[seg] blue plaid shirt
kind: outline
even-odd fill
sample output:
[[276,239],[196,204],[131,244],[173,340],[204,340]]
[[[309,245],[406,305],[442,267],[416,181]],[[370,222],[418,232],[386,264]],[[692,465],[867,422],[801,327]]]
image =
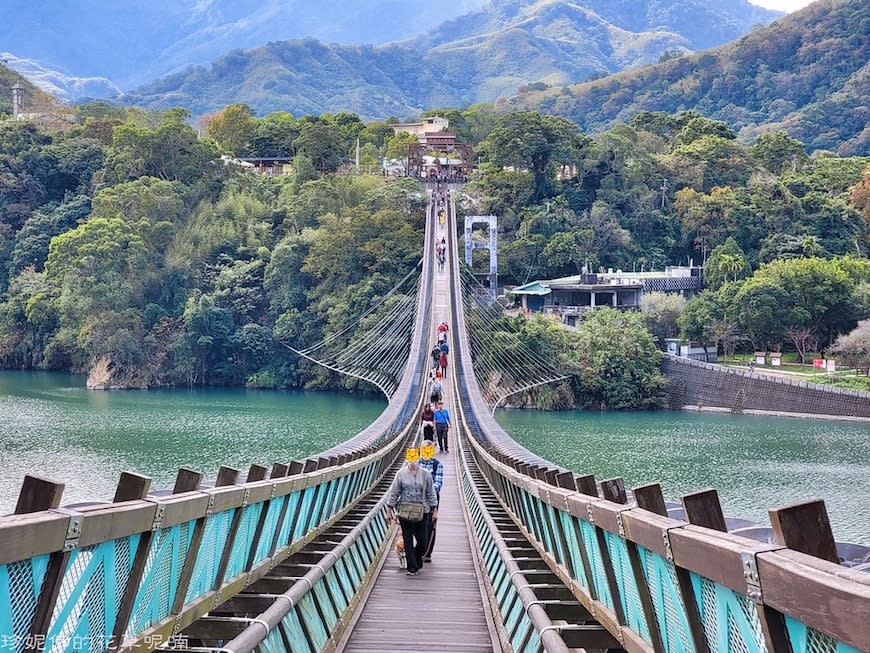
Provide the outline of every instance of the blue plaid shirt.
[[443,464],[435,458],[432,458],[427,460],[423,459],[420,463],[421,467],[428,470],[432,476],[434,486],[436,493],[440,495],[440,491],[443,484]]

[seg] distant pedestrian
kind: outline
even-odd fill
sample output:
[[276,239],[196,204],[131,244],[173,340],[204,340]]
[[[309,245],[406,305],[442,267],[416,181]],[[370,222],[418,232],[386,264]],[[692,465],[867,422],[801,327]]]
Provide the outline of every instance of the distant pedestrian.
[[448,354],[449,352],[449,347],[446,341],[447,340],[440,342],[439,348],[442,354]]
[[446,371],[448,364],[448,357],[446,353],[440,352],[439,348],[440,355],[439,360],[439,365],[441,373],[441,378],[446,378]]
[[398,472],[389,491],[386,505],[387,523],[392,522],[395,514],[401,529],[407,566],[406,575],[415,576],[423,566],[423,559],[428,543],[429,529],[432,518],[437,519],[437,498],[431,473],[420,466],[420,453],[418,448],[407,448],[406,453],[406,463]]
[[438,402],[442,400],[443,392],[443,387],[441,382],[434,373],[431,375],[430,390],[430,400],[433,404],[437,405]]
[[440,451],[444,452],[448,452],[448,432],[450,428],[450,418],[449,411],[444,406],[443,401],[439,401],[434,412],[434,418],[436,434]]
[[437,345],[432,348],[430,355],[433,361],[433,370],[438,368],[440,363],[441,352],[440,347]]
[[[427,402],[424,406],[421,416],[421,420],[423,429],[423,436],[424,440],[432,440],[434,437],[434,411],[432,407],[432,403]],[[440,401],[440,395],[438,399]]]

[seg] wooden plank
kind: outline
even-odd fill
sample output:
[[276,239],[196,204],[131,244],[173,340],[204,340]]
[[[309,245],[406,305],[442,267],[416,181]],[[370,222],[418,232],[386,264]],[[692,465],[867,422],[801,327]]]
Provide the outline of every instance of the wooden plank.
[[65,484],[29,474],[24,477],[14,514],[23,514],[32,513],[59,507],[64,489]]
[[131,472],[123,471],[121,473],[119,482],[112,502],[116,503],[144,499],[147,495],[150,489],[152,479],[148,477]]
[[283,477],[287,475],[288,465],[277,462],[273,464],[269,477],[272,479]]
[[575,476],[575,485],[578,492],[589,496],[598,497],[598,491],[595,476],[591,474],[587,475],[581,475]]
[[839,562],[831,526],[823,500],[817,499],[800,502],[769,510],[770,521],[773,528],[775,542],[784,545],[790,549],[836,563]]
[[199,490],[202,479],[202,473],[196,471],[188,468],[182,467],[178,471],[172,494],[178,494],[195,491]]
[[709,488],[699,491],[683,495],[681,499],[687,521],[693,525],[700,526],[723,532],[727,532],[727,528],[716,489]]
[[268,471],[266,467],[256,464],[252,464],[249,469],[246,480],[246,483],[261,481],[266,478]]
[[[343,650],[347,653],[423,650],[432,647],[443,653],[490,653],[501,648],[491,638],[479,583],[477,579],[468,531],[461,508],[462,498],[455,467],[458,462],[448,454],[439,459],[444,465],[444,483],[442,489],[436,542],[431,563],[426,563],[417,577],[408,577],[400,566],[391,540],[388,556],[377,577]],[[399,615],[407,614],[410,606],[419,613],[411,629]]]
[[[803,623],[861,651],[870,651],[870,584],[860,583],[838,575],[839,566],[807,555],[784,550],[757,554],[756,561],[763,594],[764,604]],[[802,558],[807,560],[808,564],[800,564]]]
[[660,484],[655,483],[633,488],[633,494],[638,507],[666,517],[668,513]]
[[743,572],[742,552],[758,546],[758,542],[725,533],[712,532],[708,529],[691,525],[669,531],[669,537],[675,565],[692,571],[742,593],[746,592],[746,582]]
[[[31,623],[24,650],[28,653],[36,653],[44,649],[44,644],[63,581],[64,576],[70,557],[70,552],[61,551],[50,554],[48,564]],[[40,495],[44,497],[51,495],[48,493]]]
[[120,538],[128,537],[135,533],[140,533],[151,530],[157,506],[153,502],[140,501],[138,502],[123,502],[123,505],[111,504],[107,506],[96,506],[81,511],[83,516],[77,547],[83,547]]
[[63,514],[51,512],[40,512],[21,515],[9,515],[0,519],[0,564],[5,564],[60,550],[64,545],[68,529],[69,517]]
[[240,474],[240,470],[225,466],[221,466],[218,472],[217,478],[215,483],[215,487],[222,487],[236,484]]
[[624,480],[618,477],[601,481],[601,495],[604,499],[620,504],[625,504],[627,501],[627,497]]

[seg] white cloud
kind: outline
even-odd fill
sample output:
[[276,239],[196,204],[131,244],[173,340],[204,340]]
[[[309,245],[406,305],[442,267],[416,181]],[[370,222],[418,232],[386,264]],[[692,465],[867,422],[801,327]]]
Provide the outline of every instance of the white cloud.
[[750,0],[751,3],[765,8],[788,12],[792,12],[802,8],[810,4],[814,0]]

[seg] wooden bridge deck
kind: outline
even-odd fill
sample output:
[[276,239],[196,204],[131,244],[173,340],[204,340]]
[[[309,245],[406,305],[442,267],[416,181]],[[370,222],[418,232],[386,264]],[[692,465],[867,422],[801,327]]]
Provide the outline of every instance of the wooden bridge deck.
[[[475,570],[476,562],[468,537],[473,530],[466,524],[457,474],[454,446],[449,453],[442,453],[437,458],[445,465],[436,543],[432,563],[426,563],[417,577],[407,577],[392,545],[363,607],[350,627],[342,650],[348,653],[386,653],[420,651],[436,651],[464,653],[480,653],[498,650],[497,638],[482,587]],[[436,324],[449,318],[449,269],[435,273],[432,308]],[[452,417],[458,414],[449,390],[450,384],[445,382],[445,402]],[[437,225],[437,239],[447,235],[445,225]],[[451,430],[449,437],[452,444],[456,434]],[[454,369],[452,363],[448,368],[448,378]]]
[[470,529],[466,526],[452,452],[439,457],[445,466],[436,544],[431,562],[415,577],[407,577],[392,546],[381,568],[363,607],[351,629],[343,650],[347,653],[384,653],[422,651],[481,653],[496,650],[488,612],[475,570],[475,561],[469,541]]

